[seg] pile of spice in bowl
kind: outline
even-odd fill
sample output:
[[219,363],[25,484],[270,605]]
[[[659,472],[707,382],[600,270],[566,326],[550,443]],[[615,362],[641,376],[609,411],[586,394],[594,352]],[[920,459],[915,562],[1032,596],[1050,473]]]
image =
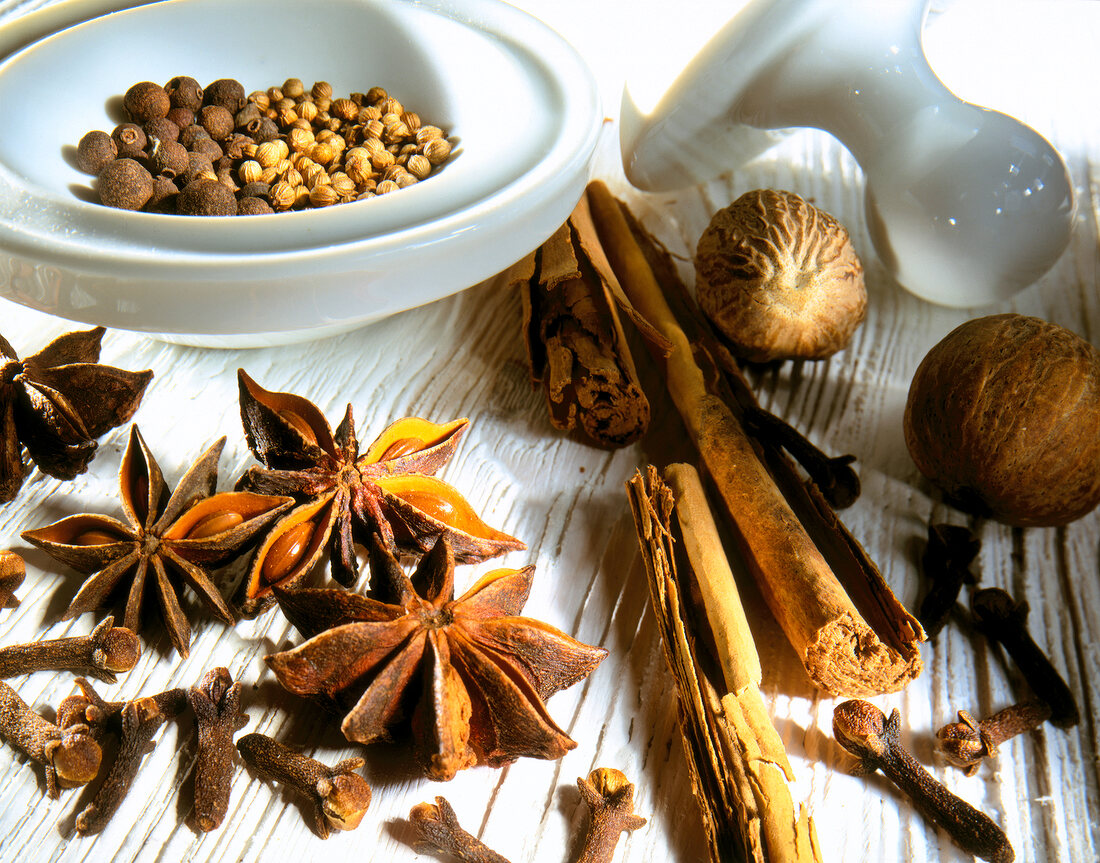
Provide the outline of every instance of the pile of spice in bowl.
[[185,215],[256,215],[329,206],[395,192],[427,178],[450,158],[452,145],[441,128],[428,124],[380,87],[334,99],[331,84],[319,80],[308,91],[297,77],[247,96],[241,82],[219,78],[204,89],[194,77],[176,76],[163,86],[147,81],[131,86],[122,99],[128,120],[109,132],[93,130],[81,137],[76,154],[77,168],[97,177],[96,189],[100,203],[122,209]]

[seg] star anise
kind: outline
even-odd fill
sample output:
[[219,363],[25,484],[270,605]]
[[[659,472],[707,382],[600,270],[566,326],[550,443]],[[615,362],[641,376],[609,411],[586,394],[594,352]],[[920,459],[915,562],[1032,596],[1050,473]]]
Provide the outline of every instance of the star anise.
[[132,372],[98,364],[103,327],[88,331],[72,332],[59,337],[35,354],[21,361],[10,343],[0,335],[0,503],[14,499],[27,475],[22,454],[23,448],[43,473],[66,481],[85,471],[96,449],[96,438],[133,417],[153,371]]
[[120,496],[126,521],[98,514],[72,515],[49,526],[21,533],[24,538],[59,560],[92,577],[87,580],[63,616],[67,619],[101,606],[114,589],[130,581],[123,625],[134,631],[138,629],[142,604],[147,592],[156,593],[172,643],[182,657],[189,653],[190,627],[179,603],[177,581],[188,584],[217,618],[232,625],[235,618],[208,574],[209,569],[239,555],[245,544],[294,501],[289,498],[242,492],[214,493],[217,480],[217,463],[226,438],[219,439],[197,460],[170,495],[157,463],[135,425],[119,471]]
[[403,418],[388,426],[361,455],[350,403],[335,433],[319,409],[302,396],[265,390],[239,369],[241,415],[249,447],[265,467],[253,466],[237,486],[265,494],[290,494],[301,503],[272,527],[259,549],[238,601],[245,614],[256,614],[273,605],[272,586],[293,587],[301,582],[328,548],[333,578],[347,587],[355,582],[359,569],[354,546],[377,532],[390,549],[422,554],[441,536],[446,537],[458,561],[472,564],[526,545],[484,523],[457,490],[432,475],[448,462],[469,423],[464,418],[441,425],[418,418]]
[[454,557],[444,537],[420,561],[411,579],[376,536],[369,544],[373,596],[362,596],[337,589],[275,590],[282,610],[310,639],[296,648],[264,658],[284,687],[297,694],[312,697],[346,712],[341,727],[346,739],[366,743],[385,737],[404,711],[411,709],[411,728],[419,758],[429,778],[448,781],[461,769],[480,762],[497,767],[523,756],[558,759],[577,744],[549,718],[543,699],[585,678],[607,655],[604,649],[583,644],[543,622],[519,616],[530,591],[534,567],[490,571],[460,598],[454,600]]

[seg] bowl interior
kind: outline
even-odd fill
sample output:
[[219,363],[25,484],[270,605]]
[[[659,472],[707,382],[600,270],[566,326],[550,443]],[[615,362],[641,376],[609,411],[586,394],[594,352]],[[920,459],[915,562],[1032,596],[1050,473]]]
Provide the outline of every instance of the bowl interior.
[[[0,173],[12,197],[35,201],[27,216],[65,235],[87,237],[126,249],[152,246],[187,252],[236,253],[311,248],[380,235],[442,217],[484,199],[539,163],[553,144],[565,101],[531,55],[428,3],[327,0],[322,8],[290,0],[167,0],[105,15],[62,30],[19,51],[0,64],[0,104],[5,105],[6,129],[0,140]],[[381,85],[426,122],[441,126],[457,144],[455,154],[439,173],[398,193],[365,201],[269,217],[200,218],[125,212],[80,199],[92,180],[71,165],[73,147],[89,129],[109,130],[119,121],[119,97],[137,81],[165,82],[176,75],[191,75],[204,85],[217,78],[236,77],[250,93],[298,76],[308,87],[316,80],[329,80],[337,97]]]

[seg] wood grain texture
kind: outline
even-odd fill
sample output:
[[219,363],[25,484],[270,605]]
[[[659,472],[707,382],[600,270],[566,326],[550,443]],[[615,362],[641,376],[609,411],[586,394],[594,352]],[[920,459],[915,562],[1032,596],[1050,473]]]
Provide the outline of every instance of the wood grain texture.
[[[227,434],[219,491],[252,463],[240,426],[235,371],[241,365],[265,387],[307,394],[334,422],[351,401],[365,440],[396,418],[413,413],[439,421],[468,415],[472,428],[442,476],[463,491],[489,522],[528,542],[528,551],[457,572],[460,591],[488,568],[537,564],[527,612],[611,653],[589,680],[550,699],[549,712],[579,745],[559,762],[522,761],[501,770],[468,769],[447,785],[424,781],[401,745],[349,746],[318,709],[281,692],[261,657],[299,639],[277,611],[229,629],[186,600],[195,630],[191,656],[180,661],[160,628],[150,625],[145,656],[117,685],[97,687],[112,700],[192,684],[218,664],[243,681],[247,731],[262,731],[327,762],[362,754],[376,797],[361,827],[322,843],[307,828],[302,801],[239,769],[224,826],[203,836],[187,826],[195,736],[188,725],[167,724],[143,764],[136,788],[101,835],[76,838],[72,820],[90,798],[85,788],[48,802],[40,769],[6,746],[0,750],[0,862],[28,858],[55,861],[145,861],[416,860],[407,814],[412,805],[444,793],[467,828],[516,863],[560,863],[578,852],[572,838],[588,818],[574,783],[596,766],[618,767],[636,784],[636,809],[648,826],[623,838],[615,858],[622,863],[704,862],[705,844],[680,745],[674,689],[657,640],[623,484],[644,461],[691,457],[659,376],[645,360],[638,370],[654,403],[652,433],[636,447],[608,453],[556,433],[527,377],[517,296],[492,282],[344,336],[309,344],[249,351],[212,351],[170,345],[112,330],[104,339],[103,361],[157,373],[135,418],[171,485],[216,437]],[[839,144],[821,132],[799,131],[742,171],[691,190],[659,196],[634,193],[621,177],[615,124],[608,124],[594,168],[685,264],[712,212],[753,187],[785,187],[810,199],[846,224],[868,271],[869,315],[848,349],[828,360],[754,371],[751,379],[764,406],[795,423],[827,451],[857,453],[865,494],[843,517],[904,603],[914,606],[923,588],[916,567],[919,543],[935,520],[972,524],[982,538],[981,584],[1004,587],[1031,604],[1031,629],[1080,698],[1083,722],[1067,732],[1048,727],[1013,740],[972,778],[948,767],[932,752],[933,733],[961,708],[985,715],[1019,698],[1021,682],[1012,666],[958,615],[922,652],[926,672],[904,692],[875,701],[904,715],[904,742],[937,777],[1004,827],[1021,861],[1075,863],[1100,857],[1100,512],[1064,528],[1020,531],[968,519],[943,505],[912,465],[902,439],[901,416],[909,379],[926,350],[957,324],[978,314],[1012,310],[1060,323],[1097,345],[1100,334],[1100,113],[1093,110],[1100,29],[1059,26],[1057,17],[1079,2],[1023,2],[1018,44],[993,44],[976,28],[965,96],[1019,115],[1062,148],[1081,198],[1071,246],[1050,274],[1014,300],[982,311],[933,307],[890,285],[873,253],[862,214],[863,182],[859,168]],[[762,689],[797,776],[791,794],[811,807],[826,861],[962,861],[970,859],[921,819],[882,777],[854,778],[830,731],[834,700],[813,690],[751,582],[740,581],[764,670]],[[0,644],[88,633],[94,616],[59,622],[80,580],[19,540],[19,532],[82,510],[118,514],[117,473],[127,429],[106,436],[89,473],[65,485],[34,471],[17,500],[0,508],[0,544],[25,554],[29,571],[16,609],[0,611]],[[615,116],[624,72],[650,59],[674,69],[690,51],[689,37],[662,53],[670,29],[681,26],[702,41],[733,9],[701,0],[683,0],[672,20],[654,0],[639,0],[624,23],[621,4],[525,0],[528,7],[574,43],[596,71],[608,115]],[[0,301],[0,331],[24,354],[73,326]],[[72,675],[41,673],[11,681],[25,701],[48,716],[72,688]],[[990,14],[986,0],[935,3],[927,49],[936,61],[935,20]],[[0,0],[0,20],[41,7],[39,0]]]

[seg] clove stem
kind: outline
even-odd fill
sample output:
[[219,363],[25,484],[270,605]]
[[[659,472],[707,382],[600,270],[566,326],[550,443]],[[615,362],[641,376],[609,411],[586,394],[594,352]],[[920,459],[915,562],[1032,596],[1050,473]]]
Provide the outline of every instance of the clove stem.
[[422,842],[464,863],[510,863],[507,859],[493,851],[473,835],[461,828],[454,810],[444,797],[437,795],[435,805],[425,802],[417,805],[410,811],[410,820]]
[[64,670],[83,671],[107,683],[117,682],[116,673],[128,671],[134,667],[141,655],[140,641],[132,631],[124,627],[113,627],[113,617],[107,617],[89,635],[40,641],[0,648],[0,678],[6,678],[43,670]]
[[198,685],[190,688],[188,698],[196,718],[198,733],[198,751],[195,767],[195,819],[201,831],[207,832],[220,826],[228,810],[233,770],[233,736],[249,719],[240,713],[241,683],[234,683],[228,669],[219,667],[207,672]]

